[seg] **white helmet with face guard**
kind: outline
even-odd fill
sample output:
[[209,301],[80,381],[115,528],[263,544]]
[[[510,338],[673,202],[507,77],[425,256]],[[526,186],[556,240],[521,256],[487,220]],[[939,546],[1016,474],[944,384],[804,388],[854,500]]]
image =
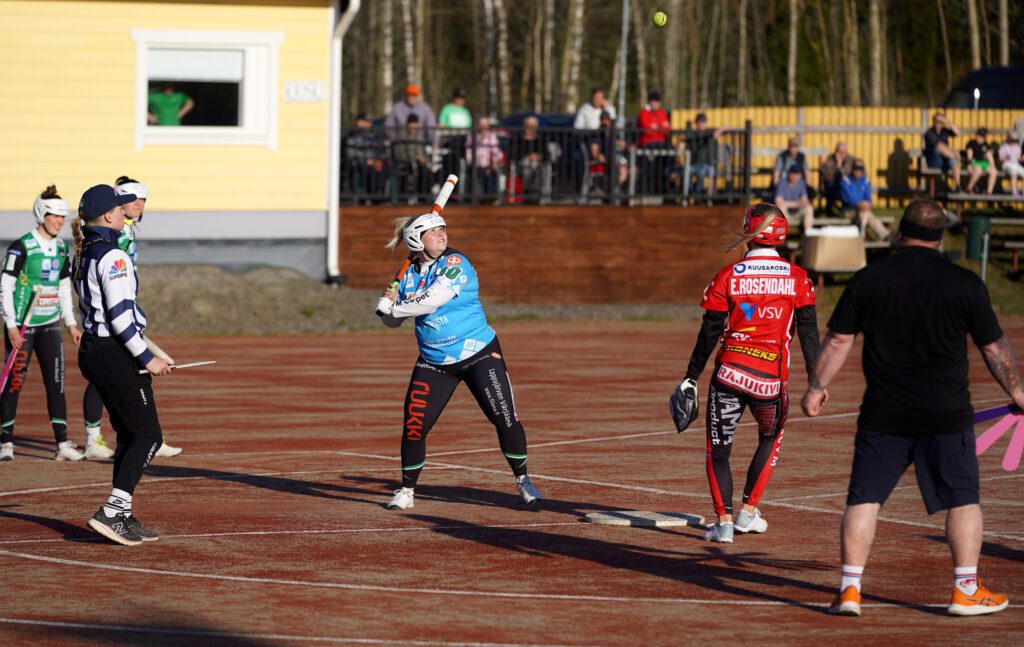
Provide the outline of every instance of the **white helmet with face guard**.
[[416,217],[403,228],[403,240],[408,249],[413,252],[419,252],[424,250],[424,245],[421,239],[421,235],[426,232],[437,227],[446,227],[445,219],[438,213],[434,212],[430,212]]

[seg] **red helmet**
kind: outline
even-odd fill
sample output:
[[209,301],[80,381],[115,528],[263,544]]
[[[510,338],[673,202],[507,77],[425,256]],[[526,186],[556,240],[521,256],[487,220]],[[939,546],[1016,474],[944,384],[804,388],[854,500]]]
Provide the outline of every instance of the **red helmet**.
[[750,207],[745,214],[743,226],[743,233],[751,237],[751,241],[759,244],[771,246],[779,246],[784,244],[788,233],[788,221],[784,214],[774,205],[767,203],[759,203]]

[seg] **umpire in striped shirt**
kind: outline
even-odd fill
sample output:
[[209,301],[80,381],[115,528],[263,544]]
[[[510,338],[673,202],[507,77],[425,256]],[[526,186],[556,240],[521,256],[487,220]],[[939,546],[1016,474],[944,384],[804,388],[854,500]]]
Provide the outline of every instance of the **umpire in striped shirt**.
[[158,534],[144,527],[132,510],[133,493],[145,469],[163,442],[152,385],[152,376],[169,374],[171,367],[148,349],[144,336],[146,317],[136,302],[137,276],[131,258],[116,245],[125,220],[123,205],[135,201],[135,195],[117,195],[112,186],[98,185],[86,190],[81,199],[78,218],[72,224],[75,240],[75,261],[73,278],[80,302],[84,333],[79,352],[79,364],[82,374],[99,392],[117,436],[117,448],[114,456],[113,487],[107,501],[87,523],[102,535],[119,544],[134,545],[159,539]]

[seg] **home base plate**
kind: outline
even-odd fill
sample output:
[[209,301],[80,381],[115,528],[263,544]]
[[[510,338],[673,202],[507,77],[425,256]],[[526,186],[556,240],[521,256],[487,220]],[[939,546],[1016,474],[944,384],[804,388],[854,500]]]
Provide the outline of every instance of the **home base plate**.
[[704,525],[705,521],[703,516],[691,514],[671,512],[629,511],[613,511],[586,514],[585,520],[590,523],[606,525],[650,527],[671,527]]

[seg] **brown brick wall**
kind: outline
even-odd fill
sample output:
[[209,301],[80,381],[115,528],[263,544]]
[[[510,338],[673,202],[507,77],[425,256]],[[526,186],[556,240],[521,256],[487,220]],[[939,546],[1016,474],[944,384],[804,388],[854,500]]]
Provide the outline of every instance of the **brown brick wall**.
[[[654,302],[695,303],[717,270],[740,255],[735,252],[727,257],[723,252],[724,244],[735,237],[726,230],[741,227],[741,207],[659,207],[613,208],[608,207],[466,206],[450,205],[443,214],[449,226],[449,245],[467,255],[480,276],[482,297],[486,300],[527,303],[649,303]],[[341,207],[340,270],[351,287],[383,289],[404,260],[405,246],[392,253],[382,247],[393,231],[393,218],[415,214],[415,207]]]

